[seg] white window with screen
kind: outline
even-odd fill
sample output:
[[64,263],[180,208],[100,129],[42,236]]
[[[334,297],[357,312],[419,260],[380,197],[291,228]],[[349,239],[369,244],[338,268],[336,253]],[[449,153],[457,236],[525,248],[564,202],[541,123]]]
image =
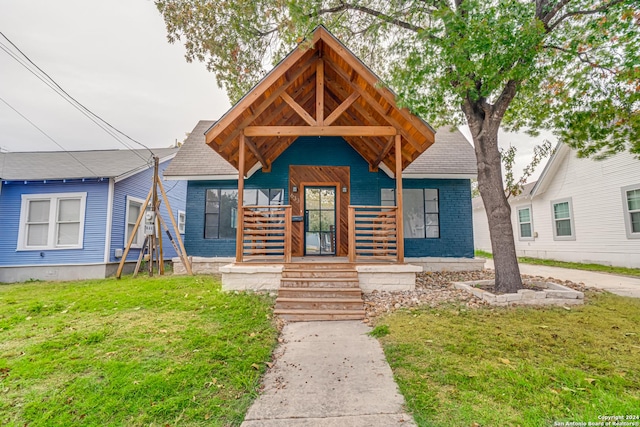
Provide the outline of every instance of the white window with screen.
[[533,230],[532,211],[531,206],[516,207],[516,211],[518,223],[518,234],[519,240],[534,240]]
[[625,224],[627,237],[631,239],[636,238],[640,239],[640,184],[635,185],[622,188],[623,208],[625,219]]
[[185,234],[186,219],[186,215],[185,211],[179,210],[178,209],[177,220],[178,232],[181,234]]
[[54,194],[36,194],[22,195],[21,214],[18,237],[17,250],[68,249],[81,249],[83,245],[83,240],[86,198],[86,193],[58,193]]
[[553,232],[554,240],[575,240],[575,236],[572,205],[571,200],[570,198],[567,199],[551,201],[553,225]]
[[[127,195],[126,200],[125,225],[124,246],[128,244],[130,237],[134,230],[136,223],[144,204],[145,200]],[[144,219],[143,217],[137,229],[135,237],[132,242],[131,248],[140,248],[143,246],[145,237],[144,232]]]

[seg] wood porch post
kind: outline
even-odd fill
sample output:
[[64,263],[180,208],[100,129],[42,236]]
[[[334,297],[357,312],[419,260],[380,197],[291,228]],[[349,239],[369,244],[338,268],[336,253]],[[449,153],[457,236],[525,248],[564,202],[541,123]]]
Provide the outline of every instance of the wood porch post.
[[244,226],[243,201],[245,166],[245,134],[240,132],[239,137],[238,177],[238,196],[237,211],[236,234],[236,262],[243,262],[243,241],[244,237],[243,232]]
[[404,243],[403,220],[403,208],[402,185],[402,173],[401,136],[399,133],[395,135],[395,155],[396,169],[395,173],[396,183],[396,219],[397,241],[397,255],[399,263],[404,262]]

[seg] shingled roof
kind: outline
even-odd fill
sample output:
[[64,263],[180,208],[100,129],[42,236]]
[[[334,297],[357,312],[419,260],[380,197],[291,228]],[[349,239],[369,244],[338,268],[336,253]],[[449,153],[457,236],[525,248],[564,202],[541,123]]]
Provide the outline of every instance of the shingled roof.
[[212,120],[201,120],[190,133],[170,165],[165,170],[164,176],[171,179],[189,179],[193,180],[204,179],[237,179],[238,171],[212,149],[206,145],[205,138],[205,132],[216,122]]
[[[452,132],[450,127],[444,127],[437,130],[435,137],[435,143],[406,168],[402,175],[406,178],[436,178],[440,177],[459,178],[473,178],[477,173],[475,156],[473,148],[461,132],[456,129]],[[209,120],[201,120],[189,135],[172,162],[165,171],[164,176],[170,179],[206,180],[237,179],[238,171],[205,143],[205,132],[216,122]]]
[[[29,181],[42,180],[94,178],[119,178],[153,166],[151,153],[147,150],[142,149],[138,150],[110,150],[38,152],[18,152],[0,153],[0,180],[24,180]],[[169,159],[177,152],[177,148],[154,148],[154,153],[159,157],[161,162]]]
[[418,178],[423,175],[426,177],[436,177],[440,175],[446,176],[451,178],[455,177],[466,178],[475,177],[477,174],[477,167],[474,149],[464,135],[457,129],[452,129],[448,126],[437,129],[435,139],[435,143],[415,160],[403,171],[403,175],[408,178]]

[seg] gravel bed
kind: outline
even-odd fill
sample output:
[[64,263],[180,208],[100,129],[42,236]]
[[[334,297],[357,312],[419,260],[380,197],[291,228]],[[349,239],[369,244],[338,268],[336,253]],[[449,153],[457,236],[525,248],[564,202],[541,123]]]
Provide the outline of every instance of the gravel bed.
[[[452,282],[462,282],[486,280],[493,280],[495,276],[493,270],[483,270],[481,271],[451,272],[423,272],[416,275],[416,287],[414,291],[400,291],[396,292],[374,291],[363,295],[365,303],[365,323],[369,323],[377,317],[401,309],[422,306],[435,307],[447,304],[454,304],[463,305],[470,309],[474,309],[489,305],[484,301],[463,290],[458,290],[453,287]],[[522,275],[523,280],[532,281],[543,281],[557,283],[582,292],[588,289],[584,284],[565,281],[547,277]]]

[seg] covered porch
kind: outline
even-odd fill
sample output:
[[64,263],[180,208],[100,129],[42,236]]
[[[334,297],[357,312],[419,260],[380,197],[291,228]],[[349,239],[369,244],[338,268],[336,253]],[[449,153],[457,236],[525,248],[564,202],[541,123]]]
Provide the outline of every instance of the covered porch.
[[435,132],[428,124],[396,104],[395,97],[366,66],[324,28],[319,26],[309,40],[293,51],[227,113],[206,132],[206,143],[238,170],[238,195],[244,195],[245,181],[260,169],[262,174],[271,174],[273,162],[299,137],[340,137],[366,161],[370,172],[382,171],[396,182],[392,200],[385,200],[380,204],[351,204],[352,197],[358,199],[360,189],[354,187],[349,166],[315,165],[301,158],[289,164],[285,204],[273,205],[246,205],[242,196],[238,197],[235,219],[236,246],[235,265],[260,263],[289,264],[304,256],[344,257],[348,263],[404,263],[403,200],[402,171],[434,142]]

